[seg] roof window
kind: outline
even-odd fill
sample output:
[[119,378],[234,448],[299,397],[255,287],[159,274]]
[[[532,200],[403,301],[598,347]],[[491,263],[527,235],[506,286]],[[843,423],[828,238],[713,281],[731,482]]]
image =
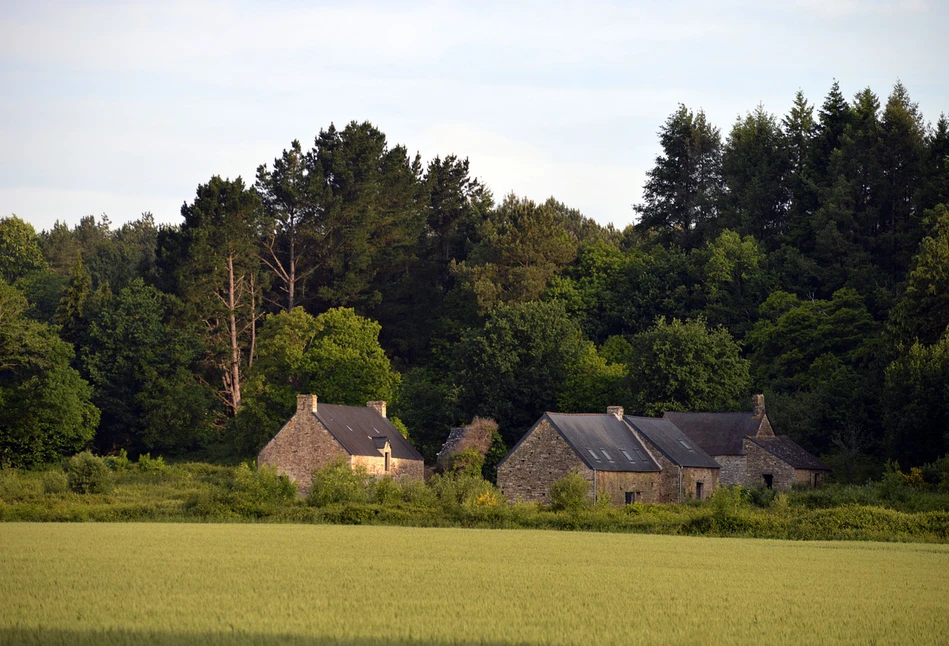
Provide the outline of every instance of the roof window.
[[690,451],[694,450],[693,449],[691,445],[686,441],[682,439],[678,439],[679,443],[684,447]]
[[593,449],[588,449],[589,452],[593,458],[597,461],[602,461],[600,458]]
[[604,457],[610,462],[614,462],[614,461],[610,455],[604,450],[606,449],[601,448],[600,450]]

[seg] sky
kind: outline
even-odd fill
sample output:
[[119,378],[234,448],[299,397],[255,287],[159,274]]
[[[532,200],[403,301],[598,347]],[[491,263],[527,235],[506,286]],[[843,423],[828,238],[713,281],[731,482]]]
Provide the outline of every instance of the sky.
[[42,231],[58,220],[74,225],[82,216],[105,214],[115,226],[151,211],[157,222],[180,223],[180,209],[213,174],[253,182],[258,165],[272,162],[296,138],[308,149],[321,128],[366,120],[425,161],[451,154],[469,158],[471,170],[499,199],[510,192],[541,202],[551,196],[603,224],[624,227],[635,219],[631,206],[641,200],[645,175],[660,153],[657,131],[679,104],[703,110],[725,139],[734,121],[760,104],[781,119],[799,90],[818,107],[836,78],[848,99],[868,86],[884,101],[900,79],[930,123],[949,110],[949,38],[949,3],[942,0],[790,0],[783,2],[555,2],[337,2],[73,1],[64,3],[0,1],[0,218],[15,214]]

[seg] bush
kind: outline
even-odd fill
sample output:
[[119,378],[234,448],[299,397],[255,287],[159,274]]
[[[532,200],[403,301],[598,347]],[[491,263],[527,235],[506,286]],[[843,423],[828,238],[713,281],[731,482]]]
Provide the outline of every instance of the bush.
[[232,509],[237,513],[243,516],[259,517],[275,510],[275,508],[296,499],[298,492],[296,487],[287,477],[280,474],[273,468],[265,466],[255,470],[245,463],[241,463],[235,470],[230,500]]
[[158,473],[162,472],[166,469],[166,465],[162,456],[151,458],[150,453],[144,453],[139,456],[137,465],[140,471]]
[[36,483],[25,477],[17,469],[2,469],[0,472],[0,500],[8,503],[12,503],[31,498],[39,493]]
[[128,457],[127,453],[125,449],[121,449],[117,455],[109,455],[104,458],[106,464],[112,471],[125,471],[131,469],[131,462]]
[[345,458],[341,458],[313,472],[310,490],[306,500],[309,505],[320,507],[336,503],[359,502],[368,502],[368,475],[364,467],[359,466],[354,470]]
[[65,474],[60,471],[47,471],[42,474],[41,480],[43,487],[44,493],[49,494],[57,494],[65,492],[68,487],[68,480]]
[[109,493],[114,485],[111,471],[103,459],[93,455],[91,452],[85,451],[74,456],[67,461],[66,465],[69,489],[79,494],[92,493]]
[[587,506],[589,501],[589,484],[578,472],[573,472],[554,482],[551,486],[549,492],[551,509],[558,511],[577,511]]

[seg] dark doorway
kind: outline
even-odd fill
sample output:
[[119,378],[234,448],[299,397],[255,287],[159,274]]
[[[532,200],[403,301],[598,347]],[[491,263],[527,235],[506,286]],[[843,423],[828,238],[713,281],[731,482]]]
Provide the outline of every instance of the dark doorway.
[[813,476],[813,485],[816,489],[817,488],[819,484],[819,478],[818,473],[814,473]]
[[763,476],[766,488],[771,489],[773,488],[773,475],[771,474],[763,474]]
[[627,505],[632,504],[640,500],[641,492],[625,492],[625,501]]
[[696,499],[698,500],[702,500],[703,498],[703,482],[696,482]]

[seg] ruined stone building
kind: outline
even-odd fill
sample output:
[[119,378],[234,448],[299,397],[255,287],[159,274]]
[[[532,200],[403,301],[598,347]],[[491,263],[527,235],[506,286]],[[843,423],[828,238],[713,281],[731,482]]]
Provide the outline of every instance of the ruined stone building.
[[316,395],[297,395],[297,411],[269,443],[259,452],[257,464],[271,466],[289,477],[303,495],[309,491],[313,471],[339,459],[345,460],[353,467],[362,466],[372,475],[380,477],[409,478],[422,479],[424,470],[423,458],[386,417],[386,403],[382,401],[368,402],[366,407],[325,404],[318,404]]
[[751,412],[717,413],[668,412],[662,417],[675,425],[691,440],[714,458],[721,465],[720,480],[721,485],[789,489],[795,484],[803,484],[816,487],[822,483],[829,469],[814,456],[785,436],[776,436],[766,413],[763,395],[756,395],[754,407]]
[[498,465],[498,486],[509,500],[549,502],[549,486],[574,470],[589,482],[592,497],[605,496],[614,504],[641,502],[675,502],[697,495],[710,495],[717,483],[718,465],[699,448],[690,444],[687,448],[678,443],[682,438],[672,425],[659,420],[648,423],[640,418],[624,418],[622,407],[609,407],[607,414],[575,414],[545,413]]

